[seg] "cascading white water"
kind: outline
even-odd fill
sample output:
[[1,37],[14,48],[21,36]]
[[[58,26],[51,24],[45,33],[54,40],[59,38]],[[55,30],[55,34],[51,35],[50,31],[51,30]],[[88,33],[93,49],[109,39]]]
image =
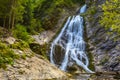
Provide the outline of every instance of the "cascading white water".
[[[92,71],[88,68],[89,62],[88,58],[86,54],[85,47],[85,42],[83,38],[84,29],[83,22],[83,16],[82,18],[79,14],[72,17],[69,17],[63,28],[58,36],[53,42],[51,46],[50,57],[50,59],[51,63],[55,64],[55,65],[60,67],[60,69],[65,71],[67,68],[67,67],[70,63],[74,63],[74,62],[78,65],[82,67],[86,72],[88,72],[92,73]],[[86,9],[86,5],[85,5],[80,9],[80,13],[84,13]],[[55,58],[57,55],[57,59],[59,59],[59,60],[58,62]]]

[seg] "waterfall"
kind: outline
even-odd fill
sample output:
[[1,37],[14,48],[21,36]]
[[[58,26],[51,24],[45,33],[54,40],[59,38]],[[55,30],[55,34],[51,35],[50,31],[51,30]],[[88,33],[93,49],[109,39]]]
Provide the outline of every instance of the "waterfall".
[[[73,63],[75,63],[80,66],[87,72],[93,73],[92,72],[88,67],[89,63],[89,62],[88,58],[86,54],[85,48],[85,44],[86,44],[83,38],[84,34],[82,33],[84,33],[84,29],[83,22],[84,22],[83,17],[80,16],[80,14],[70,17],[69,16],[63,28],[59,34],[56,38],[52,43],[51,46],[50,55],[50,59],[51,63],[52,63],[57,66],[62,70],[66,71],[67,67],[67,66],[71,64],[71,67]],[[86,5],[85,5],[80,9],[80,13],[84,13],[86,9]]]

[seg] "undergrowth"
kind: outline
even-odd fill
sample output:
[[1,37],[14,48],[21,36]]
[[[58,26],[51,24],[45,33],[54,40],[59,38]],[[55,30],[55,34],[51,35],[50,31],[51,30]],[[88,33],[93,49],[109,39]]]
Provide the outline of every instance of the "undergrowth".
[[19,58],[19,55],[15,54],[14,51],[12,51],[4,42],[3,44],[0,40],[0,68],[2,68],[6,69],[7,65],[6,67],[7,64],[13,65],[14,61],[14,60]]

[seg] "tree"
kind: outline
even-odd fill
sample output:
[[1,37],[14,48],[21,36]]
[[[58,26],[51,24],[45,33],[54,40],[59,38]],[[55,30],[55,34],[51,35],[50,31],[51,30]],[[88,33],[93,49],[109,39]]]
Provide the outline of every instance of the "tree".
[[102,6],[103,11],[104,11],[100,21],[100,24],[106,28],[107,29],[109,29],[113,31],[114,32],[120,33],[120,1],[118,0],[107,0]]
[[9,6],[9,0],[5,0],[4,2],[4,0],[0,0],[0,19],[2,23],[0,23],[0,25],[4,27],[8,25],[6,25],[7,19],[7,18],[9,15],[9,9],[10,11]]
[[15,25],[15,21],[16,23],[23,20],[23,15],[25,11],[24,8],[24,4],[26,4],[27,0],[10,0],[11,10],[10,8],[9,19],[9,27],[10,29],[14,27]]
[[9,29],[13,28],[15,26],[15,22],[16,23],[20,21],[22,21],[24,12],[25,12],[24,7],[25,3],[26,5],[27,0],[0,0],[0,11],[1,9],[0,14],[0,20],[3,22],[0,24],[4,24],[0,26],[6,27],[4,26],[8,26]]

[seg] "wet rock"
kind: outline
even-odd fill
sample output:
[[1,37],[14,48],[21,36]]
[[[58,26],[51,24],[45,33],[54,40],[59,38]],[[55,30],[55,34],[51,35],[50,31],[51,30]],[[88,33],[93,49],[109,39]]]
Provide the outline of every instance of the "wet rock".
[[70,66],[66,69],[70,72],[68,73],[77,74],[76,71],[80,70],[78,69],[80,68],[76,65],[72,65],[74,66]]
[[55,65],[56,64],[61,65],[62,60],[63,61],[65,53],[65,50],[63,49],[58,45],[56,45],[55,48],[55,53],[56,53],[58,54],[54,54]]
[[[40,54],[41,49],[40,51],[41,47],[42,48],[40,44],[36,43],[30,43],[29,45],[32,51],[38,54]],[[42,55],[42,54],[41,53],[41,55]]]

